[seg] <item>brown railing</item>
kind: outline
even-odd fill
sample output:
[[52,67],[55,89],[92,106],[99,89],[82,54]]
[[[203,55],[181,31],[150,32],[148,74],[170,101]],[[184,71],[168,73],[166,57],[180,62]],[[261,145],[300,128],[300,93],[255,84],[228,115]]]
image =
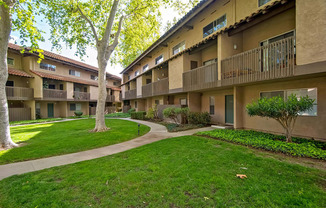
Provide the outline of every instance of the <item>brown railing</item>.
[[87,101],[91,100],[90,99],[90,93],[84,92],[82,92],[74,91],[74,100]]
[[136,97],[136,89],[134,89],[132,90],[126,91],[125,94],[125,99],[128,99],[126,100],[131,99],[136,99],[137,95]]
[[218,80],[218,68],[217,63],[213,63],[213,64],[208,65],[197,68],[183,73],[183,90],[185,91],[189,91],[198,90],[217,87],[220,82]]
[[115,96],[113,95],[107,95],[106,103],[107,102],[115,102]]
[[162,79],[156,82],[151,83],[153,84],[153,93],[152,91],[153,96],[166,94],[169,93],[169,79],[168,77],[163,79]]
[[9,121],[16,121],[27,120],[31,120],[31,108],[8,108],[9,117]]
[[274,79],[286,77],[293,76],[295,61],[295,38],[291,37],[285,39],[268,44],[268,45],[253,49],[233,56],[226,59],[222,60],[222,85],[231,85],[235,84],[259,81],[264,80]]
[[43,89],[43,99],[51,99],[66,100],[67,98],[67,91],[62,90],[48,89]]
[[33,99],[34,97],[34,92],[32,88],[13,87],[11,87],[7,86],[6,89],[6,95],[8,100],[26,100]]
[[149,84],[142,86],[142,97],[148,97],[152,96],[152,86],[153,86],[151,82],[150,84]]

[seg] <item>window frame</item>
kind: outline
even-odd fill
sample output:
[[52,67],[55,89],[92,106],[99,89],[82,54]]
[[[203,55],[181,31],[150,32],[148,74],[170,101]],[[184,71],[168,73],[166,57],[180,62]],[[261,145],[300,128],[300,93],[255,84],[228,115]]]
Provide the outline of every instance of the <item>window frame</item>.
[[[14,66],[15,64],[15,59],[10,57],[7,57],[7,64],[11,66]],[[10,64],[8,60],[12,60],[12,64]]]
[[181,52],[186,49],[186,45],[185,41],[183,41],[179,43],[172,48],[172,54],[175,55]]
[[[51,71],[55,72],[56,70],[56,65],[49,64],[41,62],[39,65],[40,69],[47,70],[47,71]],[[42,67],[43,64],[43,69]]]
[[272,0],[266,0],[268,1],[262,4],[260,4],[260,1],[262,0],[258,0],[258,8],[270,2]]
[[[98,80],[98,76],[94,75],[90,75],[90,79],[97,81]],[[94,78],[95,79],[92,78],[93,76]]]
[[142,69],[143,69],[143,72],[145,72],[149,69],[149,65],[147,64],[145,65],[144,65]]
[[[215,97],[213,96],[209,96],[209,114],[211,115],[215,115]],[[213,105],[211,101],[213,100]]]
[[79,77],[81,76],[81,73],[78,71],[71,69],[69,69],[69,75]]
[[[205,38],[209,36],[215,32],[227,26],[227,16],[228,15],[224,14],[223,15],[211,22],[204,27],[203,28],[203,38]],[[220,20],[223,19],[225,20]],[[205,29],[206,27],[206,31]]]
[[139,76],[140,74],[139,70],[138,70],[134,72],[135,77]]
[[155,65],[157,65],[163,62],[164,60],[164,55],[162,54],[156,58],[155,61]]

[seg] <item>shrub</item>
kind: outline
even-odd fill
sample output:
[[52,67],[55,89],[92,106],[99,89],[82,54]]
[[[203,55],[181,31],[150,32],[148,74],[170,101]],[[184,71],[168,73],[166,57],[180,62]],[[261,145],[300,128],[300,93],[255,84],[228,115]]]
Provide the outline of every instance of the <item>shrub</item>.
[[204,126],[206,126],[211,123],[211,118],[208,112],[189,112],[188,115],[188,122],[191,124],[199,125],[200,124]]
[[177,112],[179,111],[178,108],[172,107],[168,107],[170,108],[167,108],[163,110],[163,114],[165,118],[168,118],[174,121],[175,124],[179,124],[180,123],[179,121]]
[[130,114],[126,113],[118,112],[116,113],[106,114],[105,117],[110,118],[129,118],[130,116]]
[[150,119],[154,119],[154,109],[153,108],[149,108],[146,115],[146,118]]
[[76,117],[81,117],[83,114],[83,112],[79,111],[75,111],[74,114]]
[[314,100],[309,98],[308,96],[298,98],[292,93],[285,101],[281,96],[269,98],[262,98],[257,101],[247,105],[246,108],[249,116],[257,116],[270,118],[274,119],[280,123],[284,129],[287,140],[287,142],[292,142],[292,133],[296,119],[300,112],[305,112],[303,111],[311,110],[313,107]]
[[285,142],[287,137],[270,134],[248,130],[212,130],[214,131],[200,132],[195,135],[203,136],[207,136],[218,139],[235,143],[241,144],[252,147],[276,152],[280,152],[294,156],[308,157],[326,160],[326,144],[321,142],[306,139],[298,138],[293,138],[293,143],[289,143]]
[[144,111],[140,111],[138,112],[133,112],[130,114],[132,119],[145,120],[146,112]]
[[137,111],[133,108],[132,108],[127,111],[130,115],[132,112],[136,112]]

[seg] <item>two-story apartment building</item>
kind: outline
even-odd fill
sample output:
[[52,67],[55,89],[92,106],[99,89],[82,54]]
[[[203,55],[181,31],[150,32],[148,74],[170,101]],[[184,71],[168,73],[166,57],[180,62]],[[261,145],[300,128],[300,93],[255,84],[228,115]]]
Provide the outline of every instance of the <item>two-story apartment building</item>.
[[326,39],[326,1],[322,0],[311,1],[293,0],[203,0],[187,14],[183,18],[121,72],[123,76],[122,95],[125,110],[131,107],[140,111],[146,110],[156,104],[162,106],[170,105],[187,106],[193,111],[211,113],[212,123],[233,125],[237,129],[253,129],[270,132],[283,133],[281,126],[274,120],[248,116],[245,106],[249,103],[262,97],[282,96],[286,99],[291,93],[301,96],[309,96],[316,100],[313,111],[303,113],[297,120],[294,134],[300,136],[326,139],[326,48],[321,45]]
[[[73,116],[75,111],[82,111],[84,115],[95,114],[98,92],[98,85],[97,80],[98,72],[97,68],[78,61],[73,60],[48,51],[43,51],[44,58],[41,63],[38,63],[38,54],[30,53],[27,48],[24,53],[21,53],[21,47],[14,44],[9,44],[7,57],[9,77],[6,86],[6,91],[9,109],[9,118],[11,121],[18,120],[26,120],[40,118],[65,117]],[[117,76],[107,73],[107,111],[115,111],[121,108],[120,93],[121,78]]]

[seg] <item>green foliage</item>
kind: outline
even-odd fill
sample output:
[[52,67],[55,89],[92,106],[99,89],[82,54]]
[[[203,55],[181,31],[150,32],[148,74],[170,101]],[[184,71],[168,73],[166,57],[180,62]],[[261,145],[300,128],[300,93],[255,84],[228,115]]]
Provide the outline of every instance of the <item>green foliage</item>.
[[133,112],[130,114],[132,119],[145,120],[146,116],[145,118],[146,114],[146,112],[144,111],[141,111],[137,112]]
[[128,113],[116,112],[118,113],[113,113],[105,115],[105,117],[110,118],[129,118],[130,116],[130,114]]
[[179,121],[179,117],[180,117],[187,120],[187,116],[189,112],[189,108],[182,108],[174,107],[170,107],[165,109],[164,108],[163,113],[164,117],[167,118],[171,119],[177,124],[182,123]]
[[187,124],[179,125],[174,123],[160,122],[160,124],[165,126],[167,128],[168,132],[177,132],[189,130],[194,129],[200,128],[204,127],[204,126],[200,124],[194,125],[196,124]]
[[154,119],[154,109],[153,108],[149,108],[146,114],[146,118],[150,119]]
[[280,96],[269,98],[262,98],[257,101],[247,105],[246,107],[247,111],[250,116],[258,116],[271,118],[276,119],[292,116],[296,117],[297,116],[298,116],[300,112],[305,112],[303,111],[311,110],[313,106],[314,100],[309,98],[308,96],[298,98],[294,95],[292,94],[285,100]]
[[194,124],[196,125],[200,124],[204,126],[207,126],[211,121],[211,117],[209,113],[207,112],[189,112],[188,115],[188,121],[190,124]]
[[129,115],[130,114],[133,112],[136,112],[136,109],[134,108],[132,108],[127,111]]
[[248,146],[252,147],[276,152],[280,152],[286,154],[294,156],[315,158],[320,159],[326,160],[326,144],[321,142],[313,141],[300,138],[294,138],[293,141],[295,143],[285,143],[286,138],[283,136],[278,136],[271,134],[253,131],[243,130],[212,130],[214,131],[200,132],[196,135],[203,136],[207,136],[218,139],[231,142]]
[[83,112],[79,111],[75,111],[74,114],[76,117],[81,117],[83,114]]
[[23,125],[28,124],[43,123],[57,121],[63,120],[63,118],[48,118],[46,119],[40,119],[32,120],[16,121],[12,121],[8,123],[11,125]]

